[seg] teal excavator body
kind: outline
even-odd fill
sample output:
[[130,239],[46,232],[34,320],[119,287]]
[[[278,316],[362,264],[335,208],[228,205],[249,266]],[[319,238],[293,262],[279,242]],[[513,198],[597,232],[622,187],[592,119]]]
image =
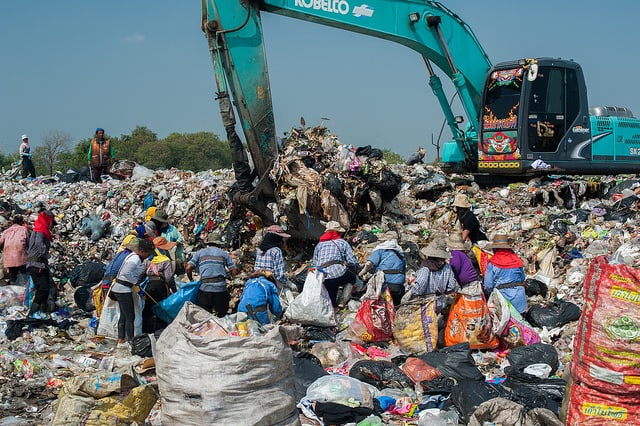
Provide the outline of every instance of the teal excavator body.
[[[486,175],[523,175],[544,173],[589,174],[629,173],[640,171],[640,122],[624,107],[596,107],[589,111],[586,86],[581,68],[576,62],[550,58],[522,59],[493,66],[469,26],[457,15],[438,2],[422,0],[367,0],[367,4],[354,0],[202,0],[202,28],[206,35],[212,59],[222,120],[230,142],[237,186],[232,195],[235,203],[250,208],[268,224],[275,220],[267,204],[275,198],[273,186],[268,176],[272,163],[279,155],[260,14],[268,12],[368,35],[398,43],[416,51],[422,56],[429,76],[429,84],[443,112],[454,139],[443,145],[443,168]],[[439,69],[450,79],[459,97],[467,119],[465,130],[459,128],[435,68]],[[255,167],[250,169],[246,152],[235,130],[234,105]],[[297,214],[292,212],[287,219],[294,222],[290,229],[295,235]],[[308,218],[300,217],[297,222],[308,224]]]

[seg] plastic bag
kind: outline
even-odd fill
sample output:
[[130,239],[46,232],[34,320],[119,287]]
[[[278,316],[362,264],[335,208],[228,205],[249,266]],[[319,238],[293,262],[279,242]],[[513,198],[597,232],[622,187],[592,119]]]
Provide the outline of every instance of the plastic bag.
[[338,403],[352,399],[359,402],[361,406],[373,409],[374,398],[380,393],[375,387],[359,380],[348,376],[332,375],[328,375],[319,378],[308,387],[305,399],[310,401],[327,402],[334,402]]
[[411,299],[409,303],[403,304],[397,309],[393,326],[393,333],[401,349],[405,352],[411,354],[421,354],[432,351],[436,348],[438,336],[438,323],[435,308],[436,300],[434,296]]
[[445,346],[450,346],[468,341],[471,349],[494,349],[499,346],[499,341],[494,335],[492,329],[492,324],[488,306],[483,295],[477,296],[469,296],[462,294],[458,294],[453,303],[448,316],[444,334],[444,342]]
[[188,283],[184,283],[180,286],[179,290],[153,306],[152,310],[155,315],[166,323],[171,323],[186,302],[195,303],[199,287],[201,282],[199,280]]
[[534,326],[542,328],[543,327],[551,328],[560,327],[570,322],[580,319],[581,314],[581,310],[576,304],[562,300],[558,300],[552,302],[546,306],[540,305],[532,305],[527,312],[525,316],[528,321]]
[[404,373],[415,383],[419,383],[423,381],[430,381],[442,376],[442,373],[436,368],[429,365],[421,359],[414,357],[409,357],[401,367]]
[[409,388],[413,388],[413,384],[410,378],[399,368],[389,361],[362,360],[355,363],[349,370],[349,376],[370,384],[379,389],[390,388],[396,388],[400,389]]
[[283,315],[289,320],[294,323],[327,327],[336,326],[333,307],[328,293],[323,284],[325,274],[314,268],[309,270],[305,281],[303,290],[291,303]]
[[[378,271],[369,282],[369,286],[375,286],[376,288],[371,298],[366,298],[358,310],[354,319],[350,326],[350,333],[364,342],[377,342],[388,341],[393,338],[393,323],[395,316],[393,301],[388,288],[383,291],[379,290],[384,283],[384,272]],[[380,275],[382,279],[376,279]]]

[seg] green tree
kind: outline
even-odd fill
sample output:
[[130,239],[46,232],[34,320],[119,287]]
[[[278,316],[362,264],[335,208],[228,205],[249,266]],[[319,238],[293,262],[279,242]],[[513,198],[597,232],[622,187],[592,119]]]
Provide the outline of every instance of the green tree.
[[88,164],[88,151],[90,146],[91,140],[90,138],[79,141],[71,151],[63,152],[59,157],[58,169],[64,173],[65,172],[70,169],[74,169],[78,170]]
[[401,155],[395,152],[391,151],[387,149],[383,149],[383,157],[387,164],[400,164],[404,163],[404,160]]
[[213,169],[227,168],[231,167],[231,156],[230,149],[226,141],[221,141],[218,136],[210,132],[198,132],[196,133],[171,133],[165,140],[171,159],[167,167],[174,167],[185,170],[199,171]]
[[121,135],[120,138],[110,138],[114,148],[114,152],[116,159],[123,160],[128,160],[135,161],[143,165],[149,156],[149,152],[145,152],[140,150],[143,145],[159,141],[157,135],[145,126],[137,126],[129,135],[125,134]]

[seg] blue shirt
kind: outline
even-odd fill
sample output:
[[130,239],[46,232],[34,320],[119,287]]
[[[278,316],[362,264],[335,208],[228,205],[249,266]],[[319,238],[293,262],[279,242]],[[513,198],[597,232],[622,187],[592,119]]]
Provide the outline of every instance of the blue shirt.
[[[200,290],[207,292],[222,292],[226,290],[226,283],[227,269],[231,269],[235,267],[235,263],[227,252],[217,247],[210,246],[196,252],[189,262],[193,267],[198,269],[201,277],[201,281]],[[203,281],[216,277],[222,277],[219,282],[206,283]]]
[[346,270],[346,266],[342,264],[334,264],[324,267],[321,265],[334,261],[346,261],[347,264],[352,265],[354,269],[360,270],[359,263],[350,245],[344,239],[336,239],[334,240],[322,241],[317,244],[315,248],[312,262],[312,266],[320,268],[324,271],[326,279],[331,279],[339,277],[345,274]]
[[[502,284],[507,284],[521,282],[525,282],[526,276],[523,267],[517,268],[508,268],[502,269],[489,262],[484,277],[484,286],[489,295],[494,288]],[[518,286],[509,288],[499,289],[502,295],[522,314],[527,308],[527,300],[524,286]]]
[[279,247],[273,247],[264,252],[257,248],[254,271],[263,270],[268,270],[272,272],[278,282],[282,283],[286,281],[285,274],[285,266],[282,251]]
[[401,255],[394,250],[388,249],[379,249],[373,251],[367,259],[367,261],[372,263],[376,269],[376,271],[385,270],[396,270],[403,271],[400,273],[385,273],[385,282],[389,284],[399,284],[403,285],[405,283],[406,265],[406,261],[403,255]]
[[[267,307],[272,314],[278,317],[282,314],[283,310],[278,296],[276,287],[272,282],[262,276],[249,279],[246,283],[238,305],[238,311],[243,312],[249,312],[247,308],[248,303],[254,310],[257,308]],[[265,310],[260,312],[255,312],[255,316],[260,323],[265,324],[270,323],[268,312]]]

